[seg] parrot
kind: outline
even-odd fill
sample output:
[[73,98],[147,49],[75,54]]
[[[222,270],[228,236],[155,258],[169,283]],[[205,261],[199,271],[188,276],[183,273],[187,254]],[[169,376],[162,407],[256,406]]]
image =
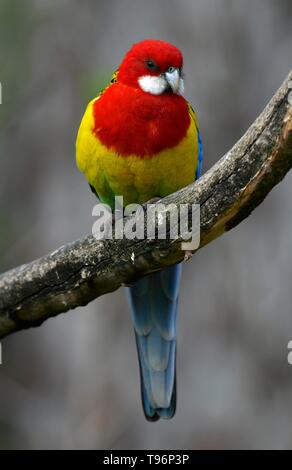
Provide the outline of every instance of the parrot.
[[[202,161],[202,143],[196,113],[183,95],[184,87],[183,55],[175,45],[160,39],[145,39],[131,46],[108,85],[89,102],[81,121],[76,140],[76,160],[78,169],[83,173],[91,189],[101,202],[113,208],[115,196],[122,195],[124,206],[134,203],[141,204],[156,198],[162,198],[190,184],[200,176]],[[182,264],[180,263],[150,274],[132,283],[127,289],[137,348],[141,382],[142,405],[146,419],[150,421],[173,418],[176,410],[176,366],[178,301]]]

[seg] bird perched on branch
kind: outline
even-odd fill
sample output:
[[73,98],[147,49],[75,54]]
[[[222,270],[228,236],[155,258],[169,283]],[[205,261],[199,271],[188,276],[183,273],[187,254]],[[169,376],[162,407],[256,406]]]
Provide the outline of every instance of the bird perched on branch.
[[[156,197],[163,197],[193,182],[201,174],[202,148],[196,115],[183,96],[184,86],[182,53],[173,45],[161,40],[145,40],[132,46],[114,75],[108,87],[89,103],[79,128],[76,145],[77,165],[100,200],[113,208],[115,195],[123,195],[124,205],[131,203],[144,203]],[[176,335],[177,309],[181,269],[180,263],[150,275],[133,283],[129,289],[130,303],[139,359],[143,408],[146,418],[152,422],[160,418],[170,418],[174,415],[176,406]]]

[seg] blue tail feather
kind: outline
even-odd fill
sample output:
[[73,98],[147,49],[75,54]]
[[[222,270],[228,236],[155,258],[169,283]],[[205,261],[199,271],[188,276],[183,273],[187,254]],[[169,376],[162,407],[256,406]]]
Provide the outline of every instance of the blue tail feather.
[[144,412],[147,418],[152,421],[162,418],[168,419],[174,415],[176,404],[176,379],[175,374],[176,352],[176,326],[178,297],[181,272],[181,264],[166,268],[160,272],[152,274],[147,277],[135,282],[129,289],[129,294],[132,316],[135,332],[140,368],[142,400]]

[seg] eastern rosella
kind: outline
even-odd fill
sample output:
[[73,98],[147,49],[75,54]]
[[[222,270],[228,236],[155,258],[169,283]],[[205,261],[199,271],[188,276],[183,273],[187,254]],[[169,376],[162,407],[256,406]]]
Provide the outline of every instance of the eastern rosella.
[[[92,189],[101,201],[113,207],[115,195],[123,195],[125,205],[132,203],[144,203],[155,197],[163,197],[189,184],[199,177],[202,158],[202,146],[195,113],[182,95],[184,87],[182,54],[174,45],[160,40],[145,40],[132,46],[114,75],[108,87],[89,103],[79,128],[76,145],[78,169],[84,173]],[[143,408],[146,418],[152,422],[160,418],[170,418],[174,415],[176,406],[176,327],[178,296],[181,272],[181,263],[150,275],[133,283],[129,289],[130,302],[139,359]]]

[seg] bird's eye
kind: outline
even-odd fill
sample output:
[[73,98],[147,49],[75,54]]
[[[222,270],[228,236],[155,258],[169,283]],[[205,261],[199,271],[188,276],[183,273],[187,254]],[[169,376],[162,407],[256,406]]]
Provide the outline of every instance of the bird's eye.
[[167,72],[169,73],[173,73],[175,71],[175,67],[171,66],[169,68],[168,66]]
[[147,68],[151,70],[157,70],[158,67],[157,66],[152,60],[147,60],[146,63]]

